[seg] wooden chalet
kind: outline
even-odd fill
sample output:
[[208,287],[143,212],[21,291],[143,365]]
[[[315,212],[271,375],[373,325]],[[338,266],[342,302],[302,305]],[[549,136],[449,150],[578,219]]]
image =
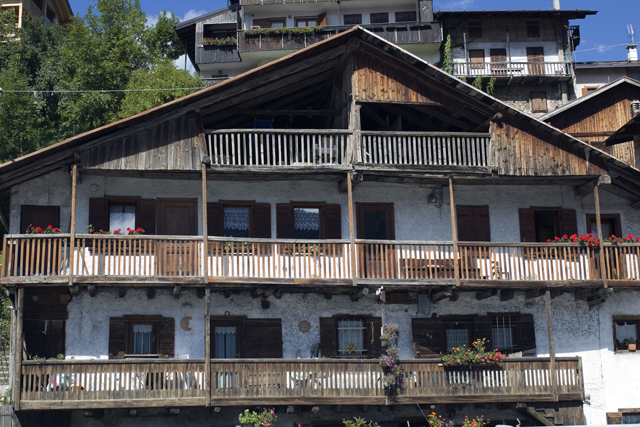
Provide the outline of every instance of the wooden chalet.
[[[611,354],[622,351],[614,322],[640,323],[630,307],[640,280],[640,244],[547,242],[547,236],[574,234],[594,226],[600,237],[613,230],[601,215],[617,208],[625,230],[640,233],[632,208],[618,201],[618,194],[640,198],[640,170],[605,151],[501,102],[362,28],[354,28],[217,85],[0,165],[0,215],[10,231],[3,240],[2,283],[14,297],[12,401],[18,415],[36,411],[84,411],[84,416],[97,416],[111,409],[175,408],[215,407],[215,414],[231,414],[224,407],[263,405],[286,407],[283,420],[341,420],[335,405],[379,405],[388,421],[406,422],[416,415],[415,403],[437,405],[504,404],[489,417],[510,419],[523,412],[539,423],[584,424],[583,401],[588,393],[597,399],[601,378],[585,377],[581,362],[590,349],[553,340],[579,333],[553,324],[552,316],[595,322],[590,306],[615,307]],[[442,366],[438,355],[455,344],[492,336],[495,345],[512,355],[500,367],[457,375]],[[390,395],[382,387],[377,357],[380,353],[379,328],[387,319],[403,326],[399,344],[404,369],[402,386]],[[146,230],[143,235],[91,234],[129,225]],[[34,227],[51,225],[68,234],[22,234]],[[343,348],[349,340],[360,342],[354,360]],[[599,406],[586,416],[598,422],[609,409]],[[33,356],[54,357],[59,351],[68,360],[35,362]],[[315,407],[311,413],[297,411],[297,406]],[[382,306],[374,293],[382,287]]]

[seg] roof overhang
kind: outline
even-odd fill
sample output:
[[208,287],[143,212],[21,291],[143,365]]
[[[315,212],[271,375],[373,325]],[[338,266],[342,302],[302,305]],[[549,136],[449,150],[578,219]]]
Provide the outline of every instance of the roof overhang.
[[436,19],[461,18],[475,18],[498,17],[520,17],[533,18],[560,17],[566,19],[583,19],[587,16],[597,14],[597,11],[585,10],[484,10],[480,11],[440,11],[434,12]]

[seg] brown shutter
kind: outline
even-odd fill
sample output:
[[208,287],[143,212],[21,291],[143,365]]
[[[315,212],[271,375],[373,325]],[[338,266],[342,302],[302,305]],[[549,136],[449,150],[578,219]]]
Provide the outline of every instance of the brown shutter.
[[565,234],[569,236],[573,234],[577,234],[577,226],[576,211],[572,209],[562,209],[561,212],[561,235]]
[[138,205],[137,226],[145,230],[144,234],[148,235],[152,235],[156,234],[156,203],[154,199],[142,199],[138,201]]
[[332,357],[336,356],[337,352],[337,339],[336,334],[337,334],[335,318],[330,318],[320,318],[320,339],[321,353],[322,357]]
[[110,318],[109,331],[109,359],[123,359],[126,351],[127,320],[123,318]]
[[45,228],[50,225],[54,228],[60,228],[60,206],[48,206],[26,205],[21,205],[21,212],[20,233],[25,233],[28,227],[38,227]]
[[260,238],[271,238],[271,209],[270,204],[253,204],[253,229],[251,237]]
[[519,212],[520,232],[521,236],[521,242],[536,242],[536,235],[535,220],[534,211],[531,209],[520,209]]
[[247,319],[245,333],[245,358],[283,358],[282,319]]
[[90,198],[89,205],[89,224],[92,225],[94,230],[97,231],[101,230],[108,231],[109,229],[109,218],[107,210],[108,203],[106,198]]
[[324,239],[342,239],[341,226],[341,206],[336,204],[329,204],[324,206]]
[[487,348],[491,348],[492,344],[491,345],[492,337],[491,318],[487,316],[474,316],[474,340],[486,338],[489,343]]
[[317,25],[320,26],[326,26],[327,24],[327,16],[326,12],[322,12],[324,13],[319,14],[317,18]]
[[256,27],[257,26],[261,28],[266,28],[264,29],[270,28],[269,21],[269,19],[253,19],[253,21],[252,26]]
[[219,203],[207,203],[207,226],[208,236],[224,236],[223,222],[223,218],[222,205]]
[[475,241],[475,231],[473,215],[473,210],[471,207],[463,206],[456,206],[457,213],[457,217],[458,241]]
[[476,236],[477,241],[486,242],[491,242],[489,211],[489,206],[479,206],[475,208],[476,217],[475,215]]
[[623,424],[622,415],[622,413],[618,412],[607,412],[606,415],[607,424]]
[[372,323],[373,325],[373,339],[369,338],[370,350],[370,357],[376,358],[380,357],[382,351],[380,338],[381,332],[382,322],[381,317],[374,317],[369,319],[367,326],[368,333],[371,333]]
[[175,318],[170,318],[162,317],[159,322],[158,341],[158,353],[162,356],[171,358],[175,356]]
[[524,313],[526,314],[520,314],[519,319],[520,346],[520,350],[525,354],[531,354],[535,355],[537,351],[536,349],[535,330],[534,319],[532,314]]
[[432,357],[439,356],[441,352],[446,352],[446,342],[442,326],[440,319],[434,318],[412,318],[412,331],[415,350],[420,351],[421,357]]
[[294,238],[295,234],[295,226],[294,219],[293,208],[291,204],[276,204],[277,216],[277,238]]

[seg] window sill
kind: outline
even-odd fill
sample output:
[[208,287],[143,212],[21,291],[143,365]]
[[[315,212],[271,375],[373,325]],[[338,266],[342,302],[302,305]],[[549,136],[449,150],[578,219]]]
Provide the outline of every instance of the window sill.
[[623,350],[616,350],[615,349],[614,354],[631,354],[640,353],[636,350],[637,351]]

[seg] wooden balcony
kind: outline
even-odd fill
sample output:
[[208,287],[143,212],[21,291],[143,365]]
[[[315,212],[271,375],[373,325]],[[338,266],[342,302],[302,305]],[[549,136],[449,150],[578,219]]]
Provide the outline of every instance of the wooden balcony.
[[241,61],[237,46],[214,46],[208,45],[206,46],[197,46],[195,52],[197,64],[222,63],[239,62]]
[[147,283],[164,284],[203,284],[207,281],[218,285],[243,284],[253,286],[258,283],[298,286],[351,286],[355,284],[406,287],[454,285],[458,284],[473,288],[509,287],[524,288],[567,286],[602,286],[605,279],[609,286],[637,286],[640,281],[640,244],[605,244],[602,253],[599,248],[570,243],[520,243],[460,242],[456,251],[452,242],[384,241],[356,240],[354,250],[349,240],[312,240],[209,238],[205,252],[202,237],[76,235],[73,262],[70,262],[70,237],[63,235],[6,235],[2,283],[52,284],[68,283],[70,275],[74,283],[99,283],[135,285]]
[[511,79],[515,79],[518,81],[529,78],[548,78],[562,80],[570,80],[572,77],[572,70],[571,63],[563,62],[495,62],[469,63],[453,62],[451,73],[455,76],[460,77],[464,76],[474,78],[479,76],[486,77],[494,77],[497,81]]
[[580,401],[584,398],[581,360],[577,358],[556,358],[555,386],[551,382],[550,360],[546,358],[508,359],[498,367],[480,367],[469,370],[448,370],[436,360],[409,359],[401,361],[404,369],[401,385],[393,397],[388,398],[381,384],[381,371],[377,360],[287,359],[212,359],[211,364],[210,388],[205,380],[205,360],[110,360],[23,362],[21,371],[20,410],[205,406],[207,399],[215,406],[306,404],[361,404],[371,405],[429,403],[512,402],[552,401],[555,393],[560,401]]

